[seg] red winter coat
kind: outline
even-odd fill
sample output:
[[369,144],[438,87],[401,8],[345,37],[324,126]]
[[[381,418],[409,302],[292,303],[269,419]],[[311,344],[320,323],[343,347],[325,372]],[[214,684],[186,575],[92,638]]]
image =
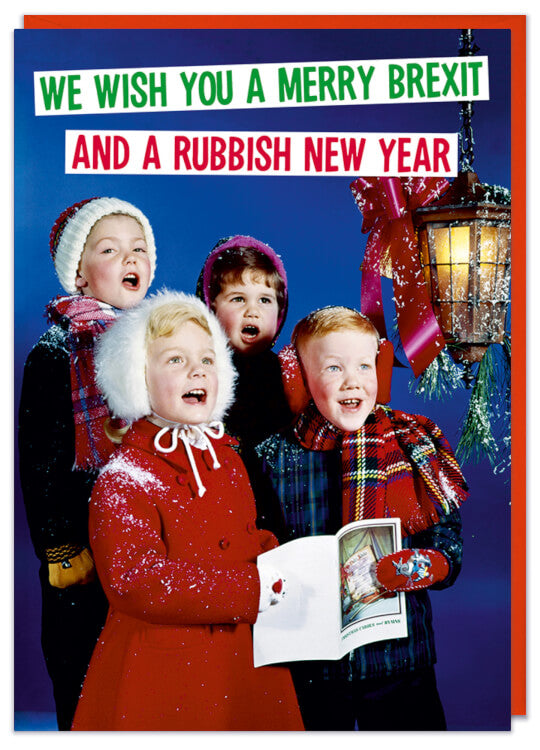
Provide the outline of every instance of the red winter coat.
[[183,444],[170,454],[157,453],[153,441],[158,428],[144,419],[134,425],[96,483],[90,506],[90,537],[98,573],[110,603],[108,618],[92,658],[73,724],[74,730],[299,730],[303,727],[289,671],[283,667],[253,667],[251,625],[256,620],[259,596],[259,578],[255,562],[257,555],[276,543],[271,534],[256,529],[254,500],[244,467],[228,436],[213,442],[221,468],[213,469],[209,451],[193,448],[193,455],[207,494],[200,498]]

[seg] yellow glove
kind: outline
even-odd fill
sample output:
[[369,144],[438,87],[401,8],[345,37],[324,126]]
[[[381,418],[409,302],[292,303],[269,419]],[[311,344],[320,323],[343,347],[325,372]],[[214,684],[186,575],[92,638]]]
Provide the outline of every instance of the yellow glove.
[[48,567],[49,571],[49,582],[51,586],[62,589],[74,585],[83,585],[88,583],[95,578],[95,568],[93,559],[89,550],[85,548],[77,555],[62,562],[49,563]]

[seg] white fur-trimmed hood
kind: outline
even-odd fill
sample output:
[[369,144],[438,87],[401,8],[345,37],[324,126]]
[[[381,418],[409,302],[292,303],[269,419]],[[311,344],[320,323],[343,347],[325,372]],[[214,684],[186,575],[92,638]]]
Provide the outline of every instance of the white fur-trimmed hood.
[[131,422],[150,414],[151,409],[146,382],[146,331],[149,318],[153,310],[165,304],[177,302],[190,305],[207,320],[212,336],[216,357],[218,380],[218,393],[215,407],[209,421],[221,421],[234,399],[234,387],[236,375],[226,337],[216,317],[196,296],[164,289],[145,299],[137,306],[121,313],[116,321],[100,338],[97,344],[95,361],[97,382],[114,416]]

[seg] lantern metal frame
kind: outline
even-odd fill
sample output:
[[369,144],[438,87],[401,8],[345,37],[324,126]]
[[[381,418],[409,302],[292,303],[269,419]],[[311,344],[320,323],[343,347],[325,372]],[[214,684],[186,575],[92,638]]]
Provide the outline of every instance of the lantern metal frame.
[[421,264],[434,312],[454,360],[469,365],[480,360],[489,345],[503,342],[506,328],[506,319],[510,298],[510,272],[511,206],[494,203],[474,172],[460,172],[447,192],[439,201],[415,212],[414,220],[418,235]]

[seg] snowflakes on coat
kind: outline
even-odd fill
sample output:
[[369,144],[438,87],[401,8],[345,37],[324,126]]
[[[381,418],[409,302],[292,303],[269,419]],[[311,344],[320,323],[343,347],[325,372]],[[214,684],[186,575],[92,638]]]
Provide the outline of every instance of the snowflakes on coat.
[[[230,438],[214,441],[219,470],[205,452],[194,448],[195,459],[207,490],[202,499],[190,479],[191,466],[183,443],[163,458],[152,446],[157,427],[142,419],[128,432],[113,460],[96,481],[91,503],[90,529],[96,564],[110,603],[110,615],[87,676],[79,709],[83,726],[132,729],[218,729],[301,728],[287,669],[254,668],[250,625],[257,617],[260,587],[256,559],[269,535],[257,529],[255,503],[245,470]],[[114,684],[114,694],[109,700],[103,693],[104,685]]]
[[136,457],[128,453],[118,453],[113,456],[109,462],[100,472],[100,476],[106,478],[110,474],[114,476],[115,481],[120,481],[121,477],[124,477],[127,484],[133,483],[146,489],[150,492],[154,492],[157,490],[165,491],[166,488],[156,474],[136,460]]

